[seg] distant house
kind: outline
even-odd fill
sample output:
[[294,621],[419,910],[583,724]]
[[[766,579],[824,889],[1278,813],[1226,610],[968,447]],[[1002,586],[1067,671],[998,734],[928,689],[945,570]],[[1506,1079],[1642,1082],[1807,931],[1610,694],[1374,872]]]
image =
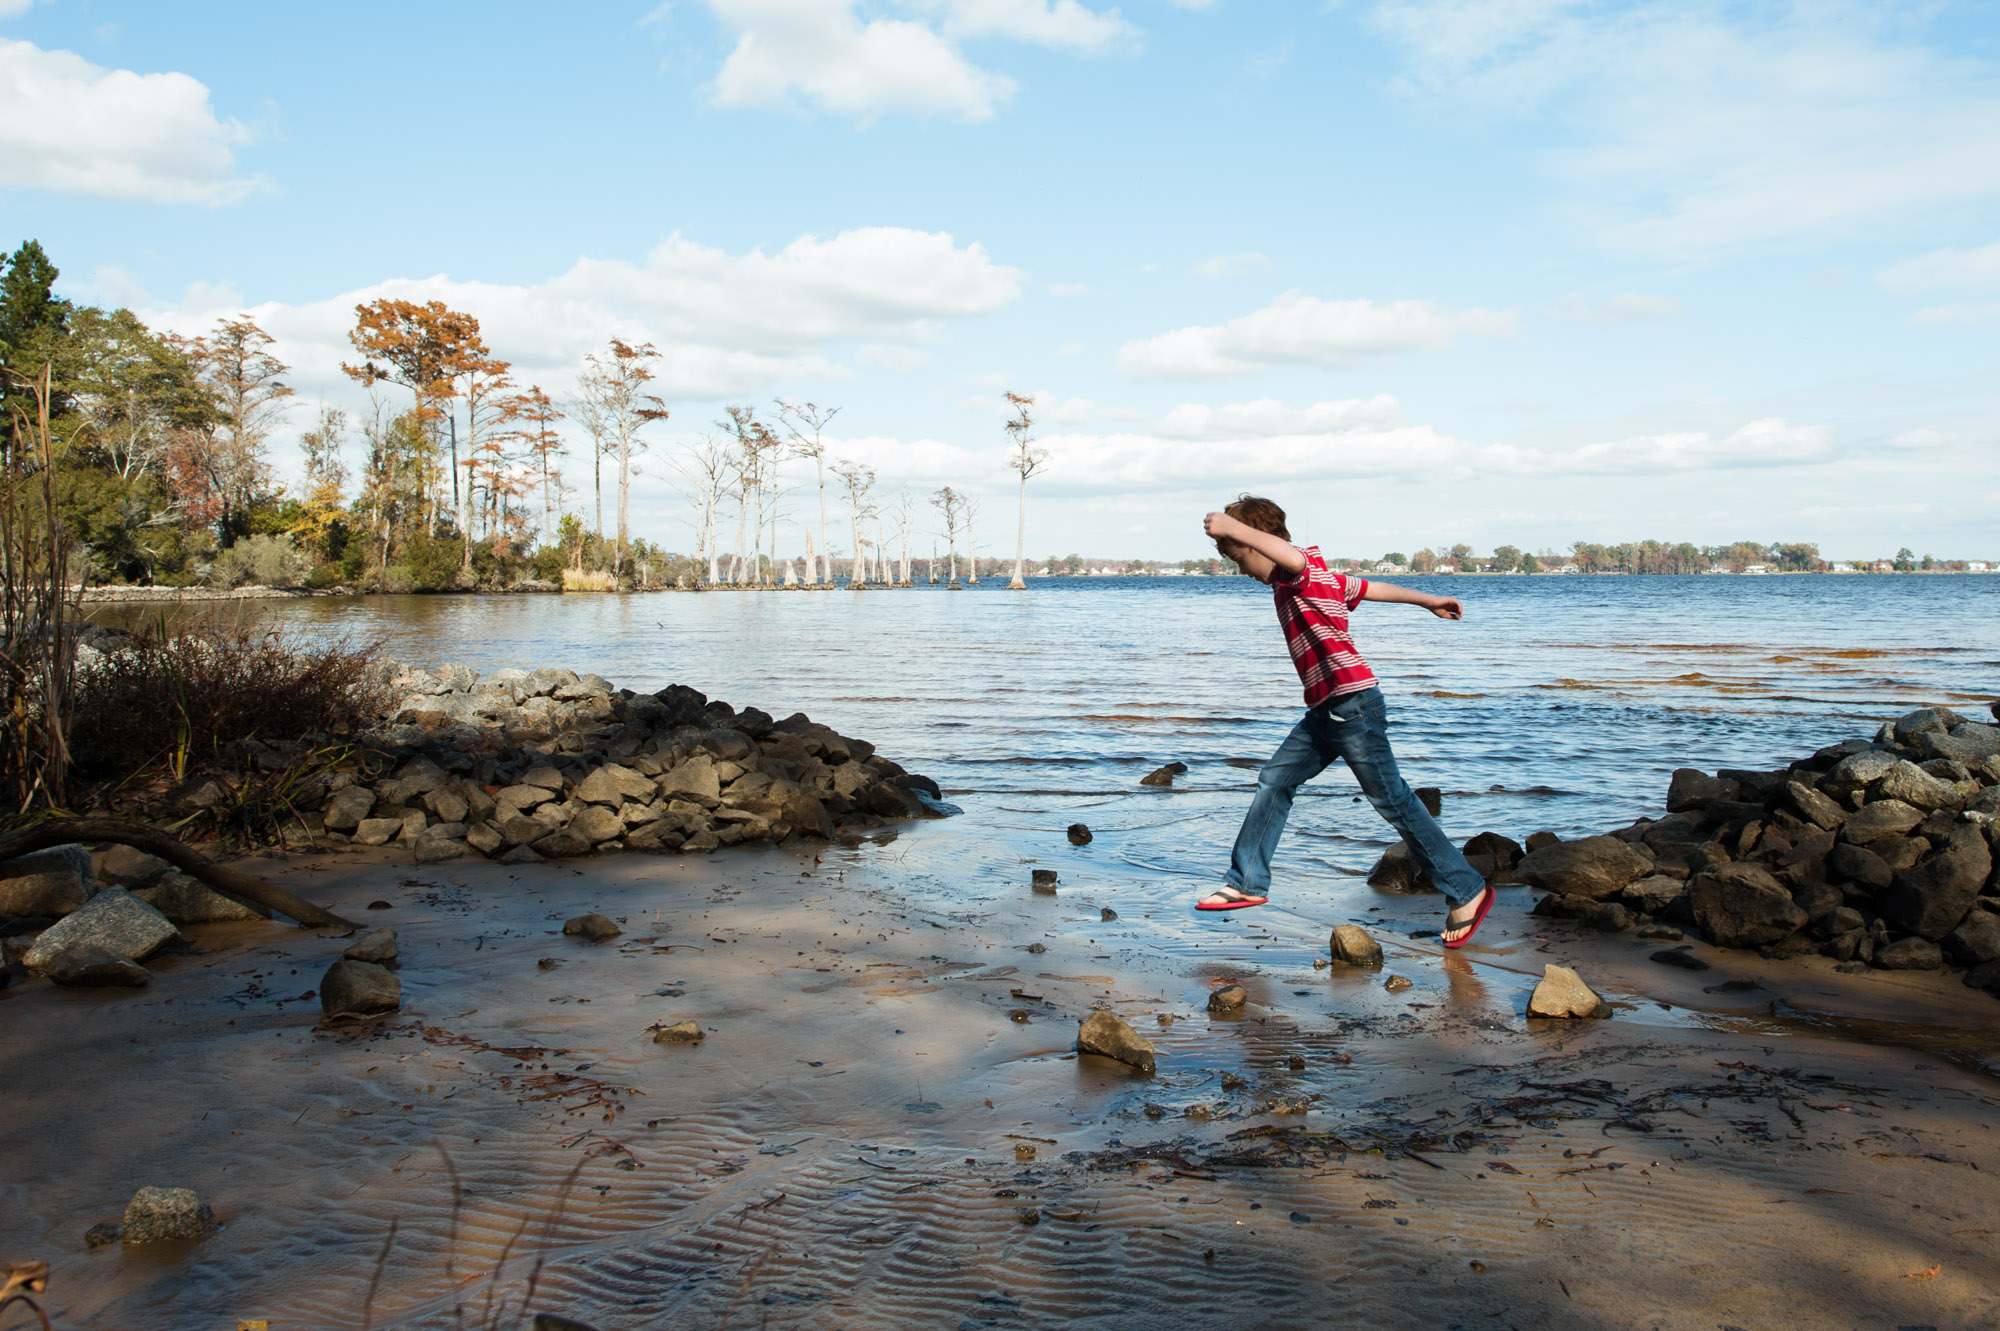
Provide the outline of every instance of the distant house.
[[1448,562],[1441,562],[1434,567],[1433,573],[1438,574],[1456,574],[1458,571],[1456,564]]
[[1373,567],[1372,571],[1378,574],[1406,574],[1408,570],[1406,566],[1385,561],[1378,561]]
[[1888,560],[1878,560],[1874,566],[1874,572],[1879,573],[1890,573],[1895,571],[1893,562]]
[[1560,574],[1575,574],[1579,573],[1579,567],[1574,563],[1565,563],[1556,570]]
[[1770,567],[1765,564],[1747,564],[1743,570],[1744,575],[1767,575],[1771,573]]
[[1972,572],[1985,573],[1994,571],[1988,561],[1966,561],[1966,572]]
[[1831,567],[1830,572],[1837,574],[1851,574],[1856,573],[1860,570],[1852,562],[1835,562]]

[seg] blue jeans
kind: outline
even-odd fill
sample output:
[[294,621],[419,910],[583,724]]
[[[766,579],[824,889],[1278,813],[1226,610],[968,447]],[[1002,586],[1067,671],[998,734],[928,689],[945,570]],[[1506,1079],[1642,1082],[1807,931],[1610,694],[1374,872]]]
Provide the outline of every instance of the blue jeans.
[[1400,775],[1388,739],[1385,701],[1378,687],[1325,702],[1309,710],[1260,771],[1257,790],[1234,845],[1226,882],[1249,895],[1268,895],[1271,862],[1298,787],[1319,774],[1337,758],[1345,761],[1364,794],[1380,815],[1401,834],[1414,859],[1455,908],[1476,899],[1486,882],[1449,840]]

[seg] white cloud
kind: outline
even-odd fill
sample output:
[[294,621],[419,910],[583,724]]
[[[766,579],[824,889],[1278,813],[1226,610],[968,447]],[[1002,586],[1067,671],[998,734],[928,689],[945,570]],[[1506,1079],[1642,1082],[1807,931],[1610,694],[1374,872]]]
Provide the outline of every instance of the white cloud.
[[1912,315],[1912,321],[1921,325],[1942,326],[1981,324],[2000,319],[2000,302],[1989,301],[1949,304],[1921,309]]
[[35,0],[0,0],[0,18],[7,18],[16,17],[26,12],[33,4]]
[[1829,461],[1835,454],[1832,432],[1824,426],[1795,425],[1779,416],[1754,420],[1725,435],[1703,430],[1670,431],[1590,444],[1562,452],[1495,446],[1479,450],[1477,462],[1492,469],[1527,474],[1613,474],[1799,466]]
[[1595,325],[1609,325],[1669,317],[1679,312],[1681,306],[1674,300],[1637,293],[1622,293],[1594,302],[1579,292],[1573,292],[1547,311],[1549,317],[1561,321]]
[[232,148],[249,140],[247,132],[238,122],[217,120],[207,87],[180,72],[147,74],[103,68],[68,51],[45,51],[28,42],[0,39],[0,188],[40,190],[93,197],[166,204],[226,204],[242,199],[255,185],[236,176]]
[[1253,251],[1213,256],[1195,265],[1194,272],[1197,276],[1208,279],[1220,279],[1238,276],[1268,268],[1269,260],[1265,255]]
[[1554,119],[1571,131],[1577,145],[1544,158],[1552,173],[1577,184],[1588,221],[1613,248],[1670,256],[1694,255],[1814,233],[1849,232],[1893,218],[2000,195],[2000,96],[1992,64],[1910,38],[1922,20],[1896,7],[1829,4],[1728,6],[1717,0],[1663,0],[1613,7],[1572,0],[1391,0],[1375,9],[1376,22],[1411,57],[1405,88],[1436,103],[1470,103],[1479,112]]
[[1087,284],[1077,283],[1051,283],[1046,287],[1050,294],[1063,299],[1080,297],[1089,294],[1092,290]]
[[1879,275],[1881,286],[1892,291],[1917,291],[1961,289],[1984,289],[2000,287],[2000,240],[1972,250],[1942,249],[1896,263]]
[[1518,323],[1512,311],[1448,310],[1428,302],[1402,301],[1380,304],[1367,300],[1326,301],[1294,291],[1285,293],[1268,306],[1222,325],[1189,327],[1126,343],[1117,355],[1117,365],[1123,371],[1145,378],[1189,378],[1220,377],[1285,365],[1347,366],[1387,354],[1449,347],[1460,334],[1507,339],[1518,334]]
[[795,93],[818,109],[867,120],[887,111],[946,115],[972,121],[989,120],[1011,97],[1017,85],[1010,77],[974,65],[956,44],[966,38],[999,38],[1091,54],[1122,44],[1135,33],[1115,9],[1099,13],[1073,0],[904,0],[902,17],[860,15],[854,0],[707,0],[709,8],[737,40],[712,84],[716,104],[727,107],[791,105]]
[[[880,227],[846,231],[828,239],[804,236],[771,255],[759,250],[734,255],[673,235],[638,262],[584,259],[548,282],[530,286],[457,280],[446,276],[388,281],[306,304],[257,303],[247,311],[279,340],[278,354],[298,368],[300,379],[338,383],[338,363],[357,358],[346,338],[356,305],[377,299],[438,300],[479,317],[483,336],[496,355],[516,363],[516,379],[538,378],[549,388],[565,383],[583,354],[601,348],[609,338],[655,342],[664,353],[659,380],[668,395],[712,399],[760,391],[791,378],[848,374],[828,358],[838,343],[866,340],[876,364],[931,338],[942,321],[990,313],[1018,299],[1021,283],[1015,270],[994,264],[980,244],[957,245],[949,234]],[[203,331],[217,317],[247,308],[233,288],[195,289],[156,321],[185,332]]]

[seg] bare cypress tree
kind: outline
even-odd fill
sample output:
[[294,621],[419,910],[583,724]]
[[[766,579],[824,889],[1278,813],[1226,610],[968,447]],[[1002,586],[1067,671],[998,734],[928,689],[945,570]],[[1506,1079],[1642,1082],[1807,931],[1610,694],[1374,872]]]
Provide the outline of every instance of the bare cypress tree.
[[823,566],[814,580],[829,585],[832,581],[831,550],[827,535],[825,447],[822,439],[823,429],[842,408],[838,407],[823,408],[811,402],[801,404],[777,399],[780,415],[787,428],[794,455],[814,460],[819,490],[820,532]]
[[1025,491],[1028,480],[1043,469],[1049,455],[1047,450],[1033,447],[1030,431],[1033,423],[1030,413],[1033,398],[1009,392],[1005,396],[1015,412],[1004,426],[1014,451],[1008,462],[1009,468],[1015,470],[1019,477],[1019,507],[1017,521],[1017,551],[1015,568],[1008,588],[1019,590],[1026,589],[1023,576],[1025,544]]

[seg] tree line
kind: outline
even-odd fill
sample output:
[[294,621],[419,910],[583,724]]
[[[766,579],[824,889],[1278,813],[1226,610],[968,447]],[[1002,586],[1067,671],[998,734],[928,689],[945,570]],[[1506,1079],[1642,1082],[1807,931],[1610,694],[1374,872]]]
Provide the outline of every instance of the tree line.
[[[972,561],[985,514],[977,497],[948,485],[924,496],[883,492],[871,467],[833,455],[825,431],[841,408],[778,398],[768,411],[740,405],[665,456],[667,475],[692,505],[693,552],[677,555],[632,533],[632,486],[672,409],[653,389],[661,354],[654,345],[615,339],[582,359],[571,391],[559,397],[528,382],[486,342],[477,317],[441,303],[380,299],[357,306],[342,372],[368,394],[359,417],[322,403],[299,436],[303,483],[289,488],[275,480],[269,447],[298,404],[272,337],[247,315],[222,319],[199,337],[152,329],[128,309],[106,310],[56,297],[57,267],[32,239],[8,256],[0,282],[0,444],[17,453],[16,421],[31,410],[27,384],[47,372],[57,455],[54,508],[88,563],[73,575],[88,580],[167,584],[269,582],[396,591],[505,586],[530,578],[576,586],[832,584],[843,571],[850,585],[958,577],[961,555]],[[1023,585],[1026,484],[1049,460],[1034,438],[1031,398],[1008,393],[1008,464],[1020,486],[1013,585]],[[804,560],[780,560],[780,522],[789,519],[805,538]],[[810,486],[814,511],[796,518],[785,505]]]

